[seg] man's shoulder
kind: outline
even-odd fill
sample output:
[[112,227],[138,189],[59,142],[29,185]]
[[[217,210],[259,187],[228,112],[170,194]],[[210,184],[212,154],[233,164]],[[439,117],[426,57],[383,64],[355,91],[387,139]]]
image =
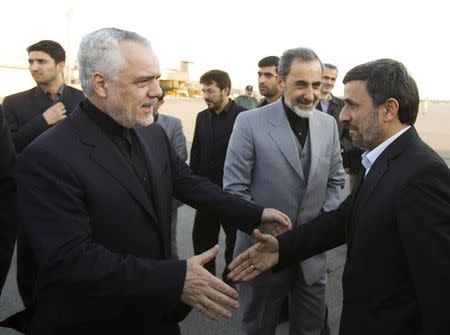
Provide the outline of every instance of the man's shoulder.
[[344,105],[344,101],[340,98],[333,95],[331,95],[331,101],[335,104],[341,107]]
[[231,100],[232,102],[231,106],[230,111],[234,113],[238,113],[248,110],[244,107],[243,107],[240,105],[235,101]]
[[69,91],[74,93],[75,94],[79,95],[83,95],[84,98],[84,92],[81,90],[75,87],[67,85],[65,85],[64,89],[68,89]]
[[197,114],[197,118],[203,118],[207,116],[209,112],[210,114],[211,112],[212,111],[208,108],[206,109],[205,109],[201,111]]
[[245,118],[249,120],[249,122],[253,122],[257,120],[273,119],[272,118],[278,113],[283,113],[284,111],[283,107],[281,103],[279,104],[275,102],[271,104],[265,105],[264,106],[249,110],[246,110],[239,114],[238,117],[239,119]]
[[[310,113],[310,117],[316,118],[321,120],[330,120],[334,121],[335,119],[332,115],[325,113],[321,111],[316,108],[315,110]],[[327,121],[323,121],[325,122]]]
[[83,91],[71,86],[65,85],[62,97],[62,101],[66,103],[72,103],[77,104],[83,100],[84,100],[85,96]]
[[35,90],[39,88],[37,86],[30,89],[12,94],[5,97],[3,101],[3,105],[6,105],[20,103],[25,101],[37,91]]
[[172,123],[181,123],[181,119],[177,117],[165,114],[159,114],[158,116],[158,120],[161,120],[166,121]]

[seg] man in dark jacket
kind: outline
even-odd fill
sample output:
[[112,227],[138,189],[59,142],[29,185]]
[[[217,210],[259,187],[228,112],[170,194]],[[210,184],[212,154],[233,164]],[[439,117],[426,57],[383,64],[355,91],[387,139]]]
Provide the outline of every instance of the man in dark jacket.
[[231,274],[231,278],[248,280],[277,263],[276,270],[342,244],[347,243],[347,255],[342,281],[344,299],[339,333],[343,335],[450,335],[450,320],[448,316],[448,300],[450,289],[450,170],[440,156],[421,140],[414,126],[419,108],[419,96],[416,84],[402,63],[388,59],[382,59],[357,66],[348,72],[344,78],[345,88],[345,105],[341,112],[340,120],[345,123],[355,144],[366,149],[363,155],[363,166],[352,194],[335,210],[323,214],[306,224],[297,226],[293,231],[274,238],[254,232],[255,237],[261,242],[237,258],[232,265],[235,269]]
[[7,122],[5,120],[2,106],[0,103],[0,191],[0,294],[9,270],[16,235],[15,212],[15,188],[12,175],[13,166],[15,161],[15,153],[13,144],[11,140]]
[[210,208],[227,217],[241,229],[248,232],[259,223],[274,233],[277,228],[289,228],[290,224],[284,215],[273,209],[265,209],[224,192],[219,187],[194,174],[178,156],[161,126],[153,123],[153,107],[161,93],[157,80],[160,76],[159,62],[148,41],[136,33],[107,27],[84,36],[79,49],[80,79],[87,97],[66,120],[48,130],[26,148],[18,159],[16,173],[19,224],[31,246],[39,268],[31,314],[31,322],[27,334],[33,335],[74,334],[179,334],[178,321],[184,318],[192,307],[213,319],[231,316],[229,308],[237,308],[237,292],[204,269],[201,265],[217,255],[218,247],[186,260],[171,260],[171,213],[173,196],[195,208]]
[[[12,139],[17,153],[21,153],[24,148],[42,133],[65,118],[84,98],[84,92],[64,84],[63,72],[65,65],[65,52],[59,43],[49,40],[42,40],[32,45],[27,48],[30,73],[38,86],[28,90],[5,97],[3,104],[7,121],[8,121]],[[37,268],[35,262],[32,258],[28,244],[19,230],[17,253],[17,279],[19,292],[26,307],[32,302],[33,289],[35,284]]]
[[[219,70],[211,70],[202,75],[200,82],[203,86],[203,95],[208,108],[197,115],[196,122],[191,150],[190,165],[193,172],[200,176],[205,177],[221,187],[222,185],[224,163],[229,141],[237,115],[245,110],[228,97],[231,89],[231,80],[226,72]],[[217,244],[221,225],[226,235],[225,261],[227,266],[231,262],[236,238],[236,229],[216,213],[207,209],[196,211],[193,232],[193,244],[195,254],[200,254]],[[204,265],[211,273],[216,274],[214,260]],[[223,275],[225,281],[227,269],[225,268]]]

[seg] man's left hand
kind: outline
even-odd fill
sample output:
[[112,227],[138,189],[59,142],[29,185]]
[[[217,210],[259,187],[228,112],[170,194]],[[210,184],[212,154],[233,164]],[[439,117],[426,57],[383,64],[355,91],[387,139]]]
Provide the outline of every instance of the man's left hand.
[[287,215],[275,209],[271,208],[264,208],[261,218],[261,223],[259,229],[262,233],[269,234],[273,236],[276,236],[292,229],[292,223]]

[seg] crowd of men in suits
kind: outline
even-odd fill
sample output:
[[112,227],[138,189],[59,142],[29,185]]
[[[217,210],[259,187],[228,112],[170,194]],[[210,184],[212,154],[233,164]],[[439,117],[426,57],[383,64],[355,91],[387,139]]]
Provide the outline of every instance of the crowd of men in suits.
[[[226,72],[214,69],[200,77],[207,109],[198,113],[188,167],[186,141],[180,120],[158,112],[165,96],[158,83],[160,64],[148,40],[136,33],[108,27],[84,36],[78,54],[82,92],[64,83],[65,50],[55,41],[44,40],[28,47],[29,68],[37,87],[6,97],[0,110],[0,182],[1,200],[0,289],[7,275],[17,231],[18,287],[26,309],[1,323],[29,334],[121,334],[126,333],[179,334],[178,324],[193,308],[213,319],[232,316],[230,311],[239,307],[240,334],[274,334],[286,300],[288,306],[290,334],[309,335],[329,334],[325,304],[326,250],[347,243],[348,251],[343,281],[344,303],[340,334],[449,334],[450,327],[442,297],[450,297],[450,171],[440,157],[420,139],[414,128],[419,102],[417,85],[401,63],[386,58],[357,66],[344,75],[344,101],[331,94],[338,74],[336,66],[322,62],[314,51],[305,47],[286,50],[280,57],[268,56],[258,62],[258,88],[264,98],[255,109],[247,110],[229,98],[232,81]],[[197,209],[192,236],[195,256],[180,261],[176,247],[176,212],[182,202]],[[220,227],[226,232],[226,266],[221,279],[216,277],[215,260]],[[355,187],[345,201],[342,197],[346,172]]]

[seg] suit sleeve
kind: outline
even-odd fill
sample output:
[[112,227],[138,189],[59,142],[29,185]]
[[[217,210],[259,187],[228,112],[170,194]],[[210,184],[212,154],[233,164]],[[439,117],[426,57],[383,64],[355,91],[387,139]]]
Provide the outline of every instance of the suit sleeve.
[[306,224],[299,225],[292,230],[276,237],[279,243],[279,263],[273,268],[275,272],[281,270],[285,267],[297,262],[305,260],[317,254],[322,253],[345,243],[345,223],[349,212],[351,200],[350,194],[345,201],[335,210],[321,214]]
[[182,125],[181,120],[177,119],[175,119],[174,125],[173,140],[172,142],[175,149],[175,150],[181,159],[181,160],[186,161],[187,159],[187,151],[186,138],[184,134]]
[[212,211],[227,220],[237,228],[249,234],[260,224],[263,208],[255,204],[223,190],[217,185],[211,182],[206,178],[200,177],[194,174],[187,164],[179,158],[171,145],[170,147],[173,170],[174,190],[174,196],[179,200],[196,209]]
[[[17,153],[19,153],[30,143],[37,137],[46,130],[50,127],[45,120],[43,116],[40,112],[35,116],[29,120],[25,123],[21,124],[17,116],[21,113],[17,109],[16,104],[7,97],[4,101],[3,105],[11,133],[11,137],[15,147]],[[24,100],[27,97],[23,97]]]
[[328,175],[327,186],[324,202],[321,210],[325,212],[336,209],[342,201],[342,193],[345,183],[345,174],[342,163],[342,159],[341,155],[339,135],[337,125],[334,119],[332,123],[334,136],[333,140],[331,156],[330,163],[330,167]]
[[160,298],[164,306],[177,305],[183,288],[186,270],[186,261],[156,260],[111,251],[102,246],[94,237],[95,233],[92,228],[87,196],[79,182],[76,174],[69,165],[56,153],[37,146],[27,148],[18,160],[17,167],[17,187],[18,211],[21,225],[41,269],[39,283],[41,287],[57,287],[93,297],[150,297],[154,303]]
[[396,208],[399,233],[410,268],[416,290],[423,327],[423,334],[450,334],[450,322],[448,316],[447,299],[450,295],[450,173],[448,167],[441,163],[424,170],[419,171],[401,193],[398,199],[398,203]]
[[192,170],[195,174],[199,174],[200,162],[200,153],[199,140],[200,142],[199,135],[199,127],[201,114],[200,113],[197,115],[193,139],[191,147],[190,161],[189,164]]
[[244,113],[240,113],[236,119],[228,147],[224,166],[223,187],[225,191],[238,195],[242,198],[250,201],[251,199],[250,188],[252,173],[255,163],[255,153],[252,134],[247,115]]
[[3,109],[0,104],[0,150],[1,154],[0,159],[0,294],[3,287],[9,269],[14,246],[16,233],[15,206],[15,186],[12,175],[15,158],[15,153],[13,144],[11,140],[7,122],[4,117]]

